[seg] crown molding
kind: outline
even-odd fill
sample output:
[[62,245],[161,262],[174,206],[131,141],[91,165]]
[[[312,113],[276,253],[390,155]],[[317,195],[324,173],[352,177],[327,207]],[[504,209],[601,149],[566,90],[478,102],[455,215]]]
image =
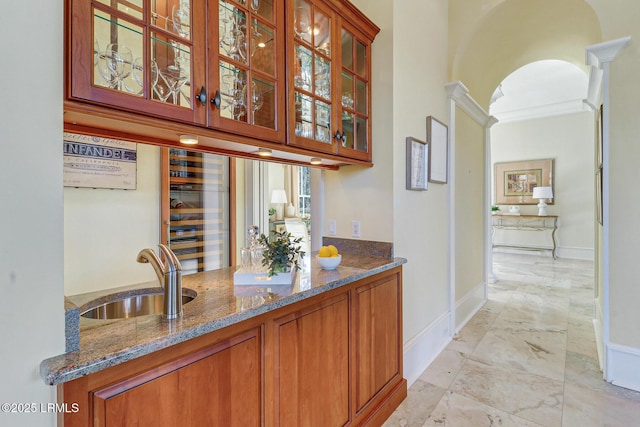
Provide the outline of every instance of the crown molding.
[[458,81],[445,84],[445,88],[448,98],[452,100],[475,121],[487,129],[499,121],[495,117],[491,116],[469,95],[469,91],[463,83]]
[[584,99],[576,99],[573,100],[538,106],[535,106],[518,110],[506,111],[504,113],[494,112],[494,115],[499,119],[500,123],[504,123],[555,116],[587,111],[592,111],[587,102],[586,104]]
[[586,64],[601,69],[604,63],[613,61],[620,51],[630,43],[632,37],[629,36],[605,42],[589,46],[585,48],[585,53],[586,57],[585,60]]

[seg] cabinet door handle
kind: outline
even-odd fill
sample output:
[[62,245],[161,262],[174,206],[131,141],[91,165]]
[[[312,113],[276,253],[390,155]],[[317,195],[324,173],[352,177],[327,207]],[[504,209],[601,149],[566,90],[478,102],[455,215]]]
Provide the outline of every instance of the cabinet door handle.
[[341,140],[343,136],[339,130],[338,130],[333,137],[333,138],[337,140]]
[[220,91],[218,90],[216,90],[215,95],[211,100],[211,102],[216,108],[220,109],[221,103],[221,98]]
[[207,96],[205,87],[203,86],[202,85],[201,90],[196,97],[196,98],[203,106],[206,105]]

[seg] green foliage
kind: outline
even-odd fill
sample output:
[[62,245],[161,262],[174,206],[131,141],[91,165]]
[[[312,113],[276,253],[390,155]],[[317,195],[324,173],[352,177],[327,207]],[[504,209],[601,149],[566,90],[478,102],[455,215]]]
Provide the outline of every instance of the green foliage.
[[257,241],[266,248],[264,251],[262,265],[268,267],[269,274],[269,278],[277,273],[289,272],[292,265],[295,270],[300,270],[299,257],[304,256],[305,252],[301,250],[300,242],[303,241],[301,237],[293,239],[291,234],[285,231],[280,232],[272,231],[270,237],[261,234]]
[[268,212],[269,216],[271,216],[276,214],[276,209],[274,208],[269,208]]
[[491,208],[492,212],[496,212],[500,210],[499,206],[493,205]]

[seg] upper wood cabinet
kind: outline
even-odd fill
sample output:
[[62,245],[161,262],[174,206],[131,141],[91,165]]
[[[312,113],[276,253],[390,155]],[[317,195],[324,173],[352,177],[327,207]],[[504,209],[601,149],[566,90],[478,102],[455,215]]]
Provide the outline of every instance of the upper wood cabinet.
[[285,117],[284,98],[286,81],[284,77],[284,2],[271,0],[209,0],[207,21],[209,38],[209,79],[214,103],[210,103],[209,124],[214,127],[275,142],[285,142]]
[[[371,162],[370,86],[371,44],[379,29],[346,0],[66,0],[67,8],[66,99],[121,110],[115,117],[133,124],[147,117],[166,119],[166,127],[174,133],[184,127],[186,133],[194,133],[194,124],[206,137],[208,132],[218,132],[211,137],[233,142],[234,136],[254,139],[256,147],[262,142],[289,144],[284,150],[302,154],[323,153]],[[99,114],[110,116],[104,109]],[[229,138],[221,138],[221,131]]]
[[193,5],[187,0],[148,1],[142,0],[96,0],[90,1],[68,0],[68,29],[70,36],[67,63],[67,93],[70,98],[97,103],[175,120],[196,123],[205,123],[207,108],[195,99],[201,88],[206,86],[206,62],[201,60],[206,54],[205,31],[205,4],[197,1]]
[[321,152],[338,154],[371,162],[371,126],[369,118],[371,103],[369,76],[371,68],[371,44],[378,30],[362,16],[358,16],[355,9],[345,8],[342,3],[318,0],[296,0],[288,3],[287,17],[288,31],[288,60],[289,90],[289,144]]

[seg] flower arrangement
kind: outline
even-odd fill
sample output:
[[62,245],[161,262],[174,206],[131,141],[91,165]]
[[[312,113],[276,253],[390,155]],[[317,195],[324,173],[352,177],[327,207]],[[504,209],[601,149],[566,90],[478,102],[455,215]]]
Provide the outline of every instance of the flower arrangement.
[[261,234],[258,239],[258,243],[264,247],[262,265],[268,268],[268,276],[271,277],[279,273],[286,273],[291,271],[292,266],[295,271],[300,270],[299,257],[305,255],[305,251],[301,251],[301,245],[302,237],[294,238],[291,234],[286,231],[272,231],[270,237]]

